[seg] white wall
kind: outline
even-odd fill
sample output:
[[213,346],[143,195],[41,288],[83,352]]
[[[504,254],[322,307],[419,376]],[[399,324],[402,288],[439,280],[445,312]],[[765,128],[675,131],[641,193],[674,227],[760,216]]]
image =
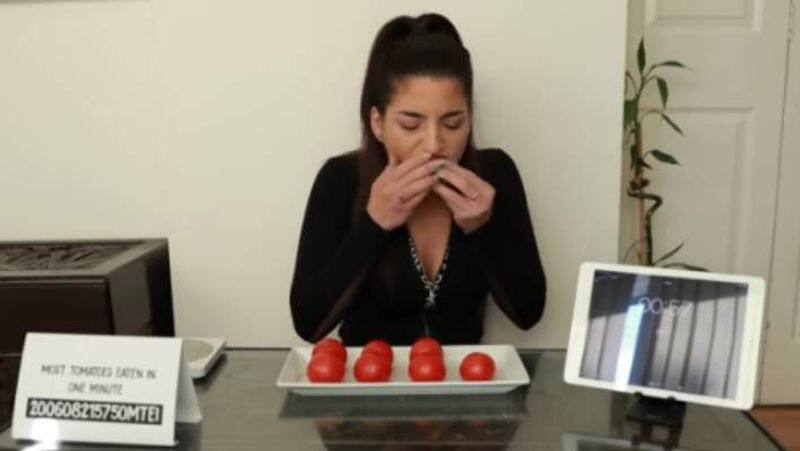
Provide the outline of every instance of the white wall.
[[618,249],[621,101],[625,38],[626,6],[624,1],[408,1],[395,3],[354,0],[332,2],[288,1],[133,0],[127,1],[0,2],[0,202],[3,214],[0,229],[1,240],[103,238],[168,236],[170,243],[177,326],[181,335],[222,335],[235,345],[284,345],[300,342],[290,322],[288,295],[302,214],[313,177],[325,158],[358,146],[357,101],[369,46],[380,24],[399,13],[443,12],[456,23],[473,55],[476,74],[476,136],[479,146],[501,146],[513,156],[523,174],[550,288],[545,319],[529,333],[518,332],[492,308],[486,341],[512,341],[525,346],[562,347],[566,342],[577,265],[586,259],[616,261]]

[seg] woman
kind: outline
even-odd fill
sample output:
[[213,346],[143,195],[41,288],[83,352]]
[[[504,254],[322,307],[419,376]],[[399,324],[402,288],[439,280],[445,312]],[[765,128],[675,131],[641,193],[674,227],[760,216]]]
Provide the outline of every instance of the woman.
[[545,300],[545,282],[521,180],[513,161],[500,149],[476,151],[472,142],[472,70],[470,57],[452,23],[439,14],[428,14],[417,17],[400,16],[382,26],[371,50],[361,98],[362,147],[358,150],[329,159],[318,173],[309,198],[301,234],[291,292],[291,309],[296,332],[307,341],[317,342],[341,323],[338,333],[346,345],[361,345],[372,339],[382,338],[394,345],[409,344],[425,334],[447,344],[479,342],[482,336],[485,305],[488,292],[506,315],[521,329],[528,329],[541,319]]

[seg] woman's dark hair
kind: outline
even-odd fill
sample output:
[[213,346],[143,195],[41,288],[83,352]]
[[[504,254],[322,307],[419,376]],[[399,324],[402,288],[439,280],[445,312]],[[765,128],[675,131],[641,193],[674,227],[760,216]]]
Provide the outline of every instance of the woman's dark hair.
[[[469,109],[473,104],[473,73],[469,52],[463,45],[459,34],[454,25],[444,16],[437,14],[424,14],[417,17],[401,16],[388,21],[379,31],[371,48],[360,101],[360,114],[362,129],[362,144],[359,153],[359,185],[353,212],[357,215],[364,211],[372,184],[388,162],[385,147],[373,133],[370,124],[370,113],[373,105],[384,115],[397,81],[405,76],[416,75],[453,77],[460,81]],[[462,162],[466,167],[474,167],[474,146],[471,131]]]

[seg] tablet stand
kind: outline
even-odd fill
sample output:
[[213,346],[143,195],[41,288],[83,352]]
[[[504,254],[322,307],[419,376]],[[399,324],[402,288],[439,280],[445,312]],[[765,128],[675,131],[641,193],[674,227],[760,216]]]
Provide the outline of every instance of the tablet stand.
[[662,425],[669,427],[677,427],[682,425],[686,409],[686,403],[672,398],[666,399],[654,398],[645,396],[636,392],[634,404],[627,410],[626,419],[630,421],[646,424]]

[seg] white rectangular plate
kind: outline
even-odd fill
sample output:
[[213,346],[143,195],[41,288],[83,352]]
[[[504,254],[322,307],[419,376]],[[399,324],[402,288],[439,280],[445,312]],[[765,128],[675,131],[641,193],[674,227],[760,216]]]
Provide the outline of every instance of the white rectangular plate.
[[[435,395],[504,393],[530,383],[530,378],[519,356],[513,346],[509,345],[443,345],[446,370],[446,379],[440,382],[412,382],[407,375],[410,346],[393,346],[394,357],[392,375],[389,382],[375,383],[364,383],[356,381],[353,375],[353,366],[361,351],[362,347],[347,347],[348,355],[345,378],[342,383],[316,383],[309,381],[306,375],[306,366],[311,357],[312,347],[297,347],[290,350],[277,380],[277,386],[302,395]],[[459,366],[463,357],[472,352],[484,352],[494,359],[496,370],[492,381],[462,381],[459,372]]]

